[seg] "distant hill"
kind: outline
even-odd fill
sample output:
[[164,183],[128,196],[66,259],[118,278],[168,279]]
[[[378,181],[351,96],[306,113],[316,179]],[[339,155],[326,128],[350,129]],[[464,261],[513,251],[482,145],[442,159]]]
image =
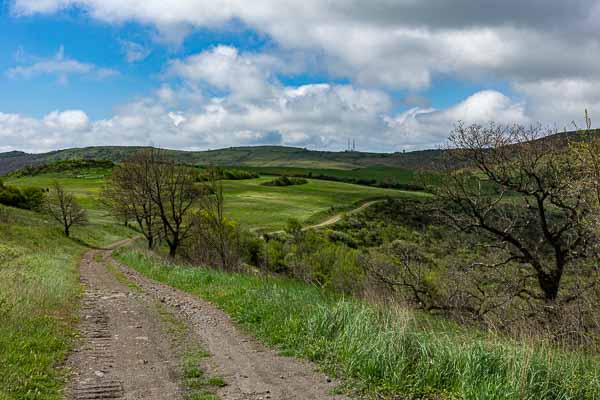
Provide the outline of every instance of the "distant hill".
[[[401,153],[336,152],[307,150],[302,148],[279,146],[258,146],[254,147],[235,147],[217,150],[195,151],[165,150],[170,157],[182,163],[198,165],[270,167],[283,167],[340,169],[345,170],[373,166],[381,166],[398,167],[407,169],[428,168],[440,159],[442,152],[438,150],[431,150]],[[61,160],[86,159],[107,160],[119,162],[145,147],[107,146],[74,148],[39,154],[31,154],[15,151],[0,154],[0,176],[28,166],[35,166]]]
[[[400,153],[378,153],[346,151],[339,152],[307,150],[303,148],[280,146],[254,146],[252,147],[234,147],[216,150],[198,151],[165,150],[170,157],[182,163],[198,165],[309,168],[348,170],[352,169],[376,166],[394,167],[410,170],[422,169],[426,170],[434,169],[441,164],[443,150],[428,150]],[[125,146],[98,146],[93,147],[65,149],[41,154],[32,154],[16,151],[0,153],[0,176],[27,166],[34,166],[62,160],[85,159],[107,160],[119,162],[145,147]],[[558,140],[563,141],[574,136],[576,132],[562,132],[539,140]],[[589,133],[600,136],[600,130],[594,129]]]

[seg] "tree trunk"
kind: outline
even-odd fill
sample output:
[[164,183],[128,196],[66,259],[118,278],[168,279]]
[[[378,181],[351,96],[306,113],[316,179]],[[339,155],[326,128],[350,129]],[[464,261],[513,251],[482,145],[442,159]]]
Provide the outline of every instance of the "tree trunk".
[[148,238],[147,236],[148,248],[150,250],[152,250],[154,246],[154,240],[153,236],[149,236]]
[[175,258],[177,249],[179,244],[178,240],[175,240],[171,242],[168,242],[169,250],[169,259],[173,260]]
[[558,297],[559,289],[560,287],[561,275],[557,274],[549,274],[544,272],[538,273],[538,280],[540,287],[544,294],[544,299],[547,304],[551,304],[555,303]]
[[68,226],[65,226],[64,229],[64,234],[67,236],[65,237],[70,237],[70,230]]

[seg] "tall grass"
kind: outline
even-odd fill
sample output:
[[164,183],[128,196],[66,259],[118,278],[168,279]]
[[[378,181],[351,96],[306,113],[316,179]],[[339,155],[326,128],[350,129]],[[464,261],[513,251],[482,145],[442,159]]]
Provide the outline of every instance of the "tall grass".
[[123,249],[118,255],[121,260],[149,277],[179,288],[214,302],[244,327],[267,343],[278,347],[286,354],[304,357],[318,362],[327,372],[345,377],[348,389],[373,398],[483,399],[600,399],[600,359],[590,355],[566,352],[541,342],[517,343],[489,334],[465,331],[449,323],[433,320],[412,312],[378,308],[360,301],[324,293],[317,288],[286,280],[220,272],[205,269],[163,265],[159,260],[134,250]]
[[9,217],[0,224],[0,399],[36,400],[41,399],[59,399],[63,381],[63,374],[59,368],[65,357],[74,334],[75,312],[80,289],[77,266],[81,255],[88,248],[81,243],[104,245],[130,235],[120,227],[94,225],[78,229],[73,233],[78,240],[71,240],[64,237],[59,227],[34,213],[3,208],[3,213]]

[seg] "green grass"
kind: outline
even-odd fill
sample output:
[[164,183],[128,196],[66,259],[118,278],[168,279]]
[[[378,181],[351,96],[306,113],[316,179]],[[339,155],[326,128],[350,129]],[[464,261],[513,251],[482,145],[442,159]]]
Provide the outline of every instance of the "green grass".
[[32,212],[3,208],[9,214],[10,222],[0,224],[0,399],[39,400],[60,399],[64,376],[60,368],[70,347],[72,337],[76,333],[74,329],[78,299],[81,292],[77,267],[81,256],[88,248],[83,243],[96,246],[103,246],[129,236],[131,231],[112,225],[92,225],[74,228],[73,241],[63,236],[60,227]]
[[[307,221],[315,222],[314,215],[327,215],[327,211],[332,207],[346,209],[358,202],[368,199],[389,196],[396,197],[409,195],[422,196],[426,194],[421,193],[377,188],[344,183],[319,180],[310,180],[307,184],[295,186],[279,187],[261,185],[273,179],[271,176],[257,179],[224,181],[226,211],[231,218],[249,227],[262,231],[272,231],[284,228],[289,218],[295,218],[303,222]],[[102,207],[99,199],[105,179],[93,171],[89,174],[80,172],[75,176],[62,173],[50,173],[29,177],[11,178],[6,180],[6,184],[21,187],[29,186],[47,188],[56,180],[64,186],[66,190],[74,194],[83,207],[87,209],[92,222],[101,223],[109,223],[113,220]]]
[[346,378],[347,388],[373,398],[444,399],[600,399],[600,361],[597,357],[563,351],[543,342],[518,343],[484,332],[469,332],[455,325],[408,311],[377,308],[360,301],[332,295],[310,286],[288,280],[227,273],[204,269],[167,266],[157,259],[131,249],[122,249],[118,255],[121,260],[147,276],[214,302],[246,329],[267,343],[279,347],[284,354],[305,357],[318,363],[328,372]]
[[106,211],[102,207],[99,199],[105,180],[105,176],[110,176],[110,170],[106,169],[99,170],[95,169],[89,169],[79,174],[73,175],[63,172],[50,173],[33,176],[20,177],[16,178],[12,177],[5,180],[5,183],[19,188],[26,187],[50,188],[54,181],[58,181],[66,190],[74,195],[79,202],[88,212],[91,221],[98,223],[107,223],[112,222],[112,217],[108,216]]
[[406,192],[389,189],[383,189],[343,183],[317,180],[309,180],[308,184],[284,187],[266,186],[261,184],[269,181],[273,178],[265,177],[258,179],[235,181],[224,181],[225,199],[226,212],[234,219],[258,230],[275,230],[282,229],[290,218],[294,218],[304,222],[316,213],[324,213],[332,207],[344,208],[370,198],[410,196],[424,196],[424,193]]

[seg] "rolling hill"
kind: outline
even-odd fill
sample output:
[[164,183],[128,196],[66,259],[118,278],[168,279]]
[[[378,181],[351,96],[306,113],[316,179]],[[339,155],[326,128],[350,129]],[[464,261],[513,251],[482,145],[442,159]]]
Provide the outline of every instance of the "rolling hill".
[[[306,150],[302,148],[279,146],[257,146],[255,147],[235,147],[217,150],[197,151],[166,150],[169,156],[183,163],[198,165],[269,167],[321,168],[346,170],[374,166],[384,166],[404,168],[408,169],[427,168],[433,165],[441,157],[441,150],[431,150],[402,153],[335,152]],[[38,154],[32,154],[16,151],[0,153],[0,176],[24,167],[45,164],[58,160],[81,159],[103,159],[119,162],[144,147],[134,147],[103,146],[99,147],[74,148]]]
[[[346,170],[377,166],[393,167],[409,170],[427,170],[436,169],[443,157],[444,150],[425,150],[402,153],[378,153],[351,151],[343,151],[339,152],[310,150],[303,148],[280,146],[250,146],[246,147],[233,147],[215,150],[201,151],[165,150],[169,156],[182,163],[196,165],[307,168]],[[109,160],[115,162],[121,161],[145,147],[133,146],[95,146],[97,147],[74,148],[36,154],[15,151],[0,153],[0,176],[27,166],[34,166],[61,160],[84,159]],[[557,140],[564,142],[566,138],[572,138],[578,132],[562,132],[537,140]],[[587,132],[594,135],[600,135],[600,129],[593,129]]]

